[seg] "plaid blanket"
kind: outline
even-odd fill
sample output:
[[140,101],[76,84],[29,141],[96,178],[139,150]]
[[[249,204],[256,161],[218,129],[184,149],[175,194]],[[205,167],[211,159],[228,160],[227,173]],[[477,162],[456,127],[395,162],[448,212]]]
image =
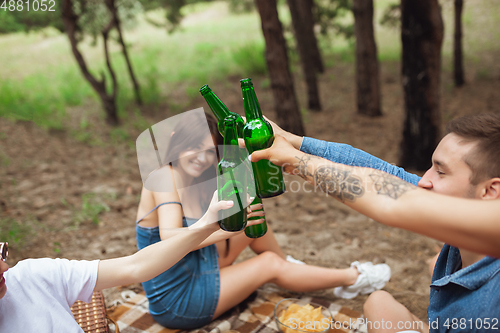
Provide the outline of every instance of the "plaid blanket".
[[[284,298],[292,296],[270,288],[260,288],[246,300],[206,326],[196,330],[190,331],[190,333],[278,333],[279,330],[274,319],[274,309],[276,304]],[[108,315],[117,322],[121,333],[183,333],[187,331],[168,329],[155,322],[148,311],[148,301],[143,293],[131,293],[130,298],[123,304],[118,306],[112,311],[108,311]],[[367,332],[361,320],[362,314],[353,310],[319,298],[304,296],[298,298],[320,304],[330,309],[333,315],[333,319],[329,333],[339,332],[350,333],[363,333]]]

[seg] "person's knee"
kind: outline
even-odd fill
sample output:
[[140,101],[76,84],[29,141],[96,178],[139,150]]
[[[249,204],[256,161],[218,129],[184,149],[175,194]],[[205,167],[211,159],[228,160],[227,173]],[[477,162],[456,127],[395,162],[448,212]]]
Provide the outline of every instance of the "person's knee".
[[282,266],[287,262],[277,254],[274,252],[270,251],[266,251],[260,254],[259,255],[259,256],[264,263],[265,267],[265,269],[276,273],[282,270]]
[[363,310],[366,316],[371,315],[377,312],[381,309],[381,304],[388,304],[388,303],[393,301],[394,299],[392,295],[391,296],[388,292],[381,290],[379,290],[372,293],[365,302],[363,306]]

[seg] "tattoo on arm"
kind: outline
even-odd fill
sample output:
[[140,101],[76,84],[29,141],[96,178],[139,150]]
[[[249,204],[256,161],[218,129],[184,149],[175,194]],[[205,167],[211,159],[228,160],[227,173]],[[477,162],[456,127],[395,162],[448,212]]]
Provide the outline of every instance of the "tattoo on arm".
[[307,155],[302,156],[304,157],[300,157],[296,156],[296,159],[298,159],[298,164],[296,169],[297,171],[297,175],[304,179],[305,180],[309,180],[308,178],[313,176],[308,170],[308,163],[311,159],[311,156]]
[[408,191],[416,189],[417,187],[411,184],[406,182],[401,179],[378,170],[375,170],[369,175],[372,180],[374,188],[378,194],[386,195],[396,200]]
[[314,182],[321,190],[343,202],[348,201],[353,202],[364,194],[364,189],[361,180],[357,177],[352,175],[350,171],[337,168],[333,166],[320,166],[316,171],[314,175]]
[[301,156],[303,157],[295,156],[298,161],[295,174],[307,181],[311,181],[316,186],[320,188],[324,192],[338,199],[343,202],[347,200],[353,202],[364,194],[364,190],[360,179],[352,175],[350,171],[329,165],[319,166],[313,174],[308,168],[312,159],[319,159],[318,157],[307,155]]
[[[365,191],[362,183],[362,179],[353,175],[349,169],[340,168],[336,166],[328,165],[324,165],[317,167],[313,174],[308,168],[313,159],[319,159],[318,157],[307,155],[301,157],[296,156],[297,161],[298,160],[294,174],[299,176],[305,180],[312,182],[324,192],[334,197],[343,202],[348,201],[353,202],[358,198],[364,195]],[[373,182],[373,187],[377,194],[386,195],[396,200],[402,196],[406,192],[416,189],[417,187],[401,179],[379,170],[373,170],[368,174]]]

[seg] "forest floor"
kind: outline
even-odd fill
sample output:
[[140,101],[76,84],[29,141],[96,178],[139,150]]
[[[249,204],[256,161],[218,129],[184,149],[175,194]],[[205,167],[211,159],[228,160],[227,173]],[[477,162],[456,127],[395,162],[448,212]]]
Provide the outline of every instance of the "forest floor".
[[[95,135],[103,138],[100,145],[89,145],[78,140],[67,131],[45,131],[28,122],[13,123],[0,118],[0,223],[0,227],[11,240],[11,255],[8,262],[12,267],[17,261],[30,257],[61,257],[73,259],[110,258],[132,254],[136,251],[135,222],[138,202],[142,185],[137,163],[135,147],[128,142],[112,142],[100,116],[93,113],[95,119],[89,118]],[[311,187],[303,186],[301,179],[286,176],[288,193],[264,201],[268,221],[285,253],[311,264],[329,267],[345,268],[354,260],[388,264],[392,270],[392,277],[385,289],[422,319],[427,318],[430,276],[427,262],[439,249],[442,244],[431,239],[405,231],[384,226],[357,213],[322,193],[306,193]],[[396,164],[401,137],[403,116],[403,96],[400,80],[400,64],[384,62],[381,66],[382,103],[384,116],[373,119],[355,115],[354,64],[340,63],[330,68],[320,77],[320,90],[324,111],[318,113],[304,112],[305,125],[308,136],[326,140],[347,143]],[[443,124],[457,116],[485,112],[500,113],[500,66],[491,61],[490,72],[478,71],[471,67],[467,68],[467,84],[461,89],[454,88],[448,71],[442,74],[441,105]],[[234,77],[224,82],[207,82],[232,110],[242,113],[242,106],[238,78]],[[254,80],[263,111],[270,119],[275,119],[270,88],[264,88],[259,84],[265,79],[257,76]],[[169,92],[169,99],[186,105],[185,111],[206,105],[200,96],[189,102],[180,87]],[[153,124],[174,114],[166,105],[160,112],[143,110],[146,120]],[[352,300],[335,300],[339,303],[360,311],[367,296],[360,296]],[[87,110],[100,108],[97,102],[90,101],[87,105],[68,110],[70,114],[77,115]],[[242,260],[255,255],[246,249],[237,260]],[[304,92],[305,88],[296,76],[296,91]],[[328,290],[318,294],[333,299],[332,292]],[[306,105],[305,96],[299,92],[299,104]],[[133,141],[140,133],[131,129]],[[98,223],[92,223],[92,216],[98,216]],[[499,57],[488,54],[491,59]]]

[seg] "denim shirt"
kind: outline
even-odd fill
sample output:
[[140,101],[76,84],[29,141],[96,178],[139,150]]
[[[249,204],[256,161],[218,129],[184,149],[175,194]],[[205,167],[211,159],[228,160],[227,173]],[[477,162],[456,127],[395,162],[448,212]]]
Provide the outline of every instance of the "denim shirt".
[[[463,269],[459,249],[445,244],[436,263],[431,285],[430,302],[428,309],[430,332],[500,332],[500,260],[495,258],[487,257]],[[300,150],[306,153],[324,158],[333,162],[354,166],[367,167],[385,171],[417,186],[420,177],[388,163],[365,152],[345,144],[335,143],[304,137]]]
[[350,145],[323,141],[308,137],[304,137],[300,149],[302,152],[324,158],[333,162],[353,166],[368,167],[386,172],[412,184],[417,186],[420,177],[414,174],[410,173],[399,167],[393,165],[363,151],[359,149],[354,148]]
[[462,269],[462,262],[459,249],[445,244],[436,263],[432,279],[430,298],[430,303],[428,310],[430,332],[500,332],[500,260],[487,256],[475,263]]

